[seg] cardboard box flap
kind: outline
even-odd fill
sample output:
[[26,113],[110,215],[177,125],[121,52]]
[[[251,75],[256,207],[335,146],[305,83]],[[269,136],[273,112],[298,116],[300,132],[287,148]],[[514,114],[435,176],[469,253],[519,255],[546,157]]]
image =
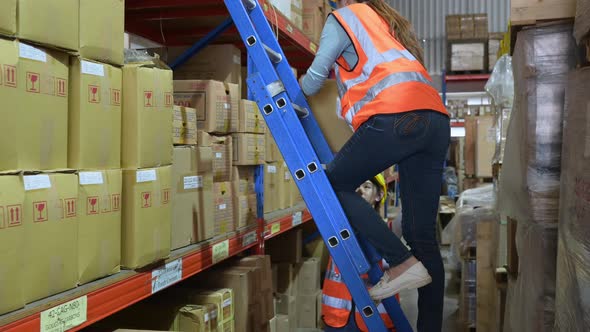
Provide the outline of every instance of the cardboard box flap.
[[158,54],[151,56],[148,52],[141,50],[125,49],[125,65],[128,66],[155,68],[170,70],[172,70],[165,62],[161,60]]

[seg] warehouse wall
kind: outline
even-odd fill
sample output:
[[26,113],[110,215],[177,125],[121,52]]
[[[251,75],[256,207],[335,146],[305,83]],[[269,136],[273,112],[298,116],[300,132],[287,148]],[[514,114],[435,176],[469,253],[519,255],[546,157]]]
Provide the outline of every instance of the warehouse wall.
[[465,14],[488,13],[489,32],[502,32],[506,31],[510,10],[510,0],[385,0],[406,17],[412,21],[419,37],[423,39],[425,51],[425,57],[426,65],[429,71],[434,74],[440,74],[445,66],[446,51],[445,30],[445,16],[455,14]]

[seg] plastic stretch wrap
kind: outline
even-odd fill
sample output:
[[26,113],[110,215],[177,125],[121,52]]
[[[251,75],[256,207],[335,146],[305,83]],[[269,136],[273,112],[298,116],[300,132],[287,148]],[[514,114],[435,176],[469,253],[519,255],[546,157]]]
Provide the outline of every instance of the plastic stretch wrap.
[[492,221],[497,221],[498,217],[495,208],[495,197],[493,187],[491,184],[479,188],[466,190],[460,196],[457,202],[457,207],[456,214],[445,228],[444,233],[449,232],[445,236],[450,236],[451,240],[451,254],[449,258],[451,266],[457,270],[461,268],[461,257],[466,257],[469,253],[469,248],[476,248],[476,238],[477,224],[481,222]]
[[494,126],[496,133],[496,150],[492,161],[494,164],[498,163],[502,163],[510,114],[512,110],[514,97],[514,80],[512,62],[512,58],[508,55],[503,55],[496,64],[490,78],[486,84],[485,89],[492,99],[492,105],[495,117],[495,122]]
[[555,330],[564,332],[575,331],[590,331],[590,96],[588,92],[588,83],[590,83],[590,68],[571,72],[568,86],[562,156],[562,166],[560,210],[557,273],[556,315]]
[[568,72],[575,67],[575,43],[572,36],[572,24],[554,24],[525,29],[518,34],[513,63],[515,86],[515,98],[508,131],[502,171],[500,177],[498,203],[501,215],[517,220],[516,245],[519,258],[519,268],[517,280],[509,280],[504,331],[511,332],[533,332],[551,331],[554,323],[555,305],[555,283],[557,244],[557,228],[561,167],[562,129],[565,92]]

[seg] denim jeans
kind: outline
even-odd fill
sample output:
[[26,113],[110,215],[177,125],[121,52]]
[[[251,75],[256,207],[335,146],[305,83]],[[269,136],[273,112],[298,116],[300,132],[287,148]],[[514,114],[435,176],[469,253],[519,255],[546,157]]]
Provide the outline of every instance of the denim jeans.
[[[369,241],[383,257],[390,266],[397,266],[413,255],[427,268],[432,278],[432,283],[419,289],[418,308],[419,312],[417,326],[419,331],[436,332],[441,331],[444,296],[444,268],[436,236],[436,219],[441,191],[443,166],[450,141],[450,126],[448,117],[438,111],[420,110],[411,112],[377,115],[372,117],[362,124],[327,167],[327,175],[355,232]],[[395,164],[399,166],[400,185],[402,204],[402,233],[411,251],[394,235],[374,209],[355,191],[363,182]]]

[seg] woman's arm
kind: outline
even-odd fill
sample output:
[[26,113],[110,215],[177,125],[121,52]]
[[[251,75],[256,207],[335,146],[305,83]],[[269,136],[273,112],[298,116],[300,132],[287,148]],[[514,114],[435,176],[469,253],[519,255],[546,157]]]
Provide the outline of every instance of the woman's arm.
[[308,96],[318,93],[324,82],[328,77],[332,67],[336,61],[352,43],[346,32],[331,14],[327,19],[321,34],[320,45],[313,62],[306,75],[303,76],[300,81],[304,94]]

